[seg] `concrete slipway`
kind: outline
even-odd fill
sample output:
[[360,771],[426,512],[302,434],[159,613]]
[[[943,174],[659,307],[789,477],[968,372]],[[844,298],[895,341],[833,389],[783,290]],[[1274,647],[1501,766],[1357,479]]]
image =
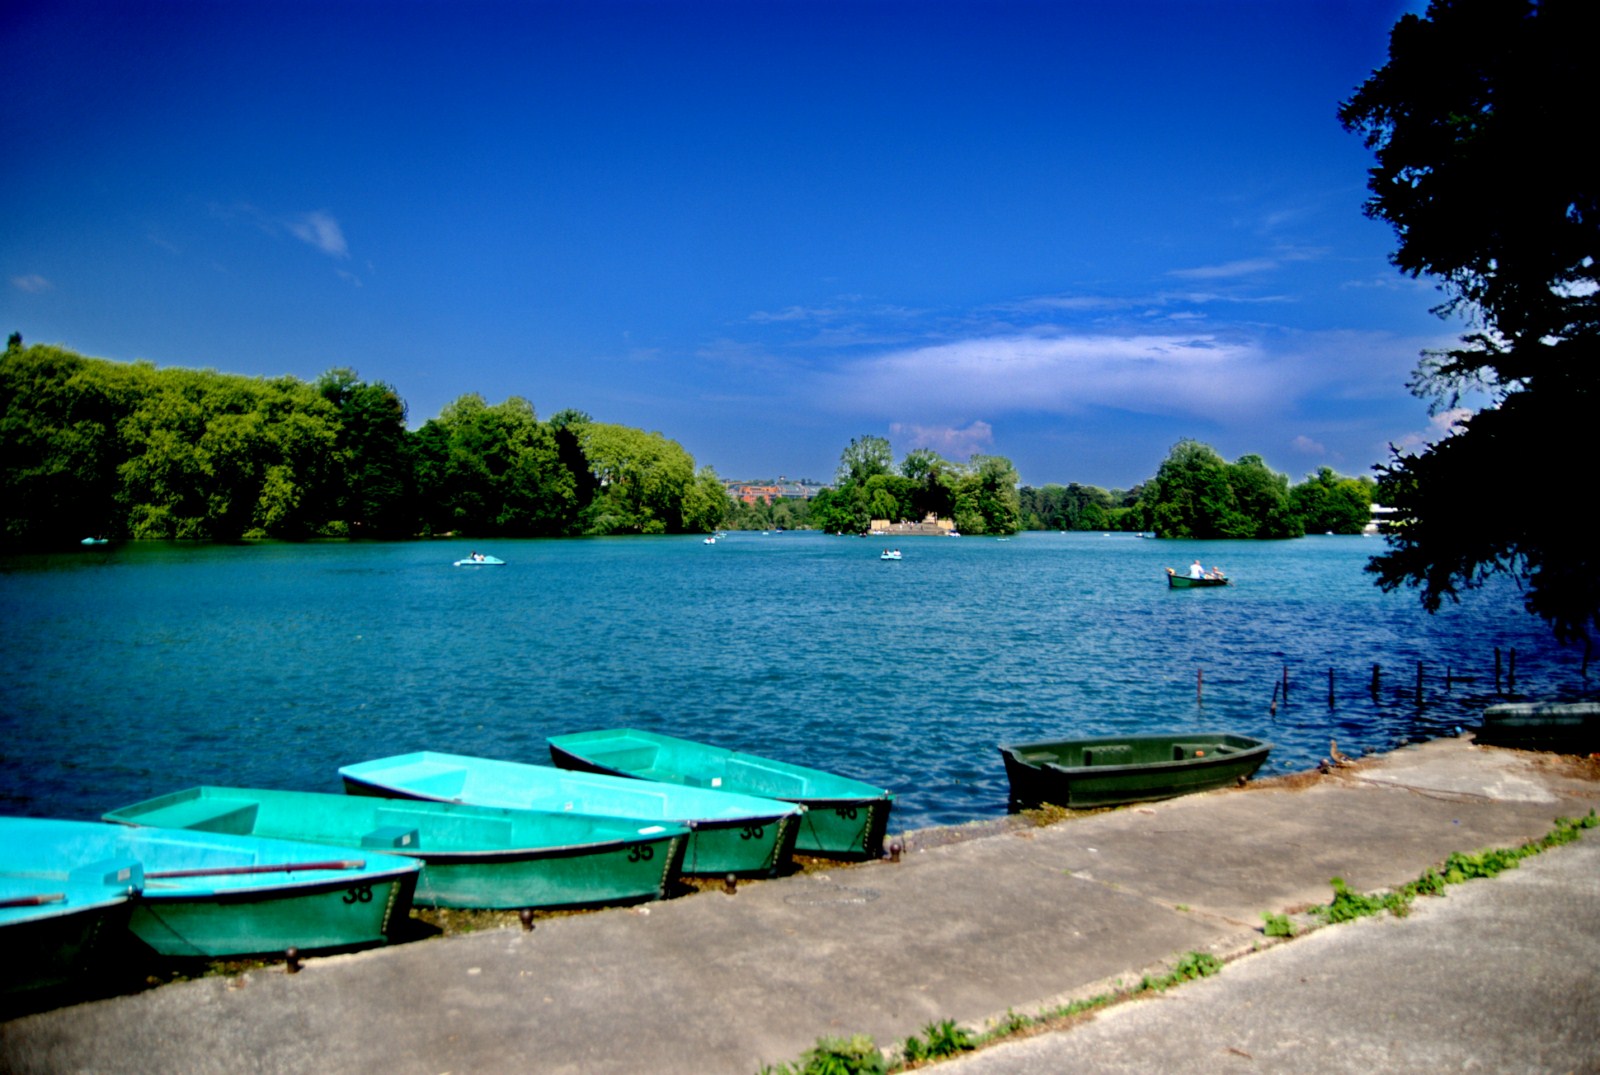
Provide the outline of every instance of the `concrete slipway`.
[[1479,747],[1457,738],[1408,748],[1343,769],[1079,818],[1042,829],[990,823],[966,833],[912,833],[903,861],[812,873],[635,908],[543,921],[532,934],[509,928],[309,961],[294,977],[277,968],[195,981],[0,1023],[0,1069],[21,1072],[583,1072],[754,1073],[765,1063],[793,1060],[821,1035],[869,1034],[886,1045],[945,1017],[972,1024],[1101,992],[1199,950],[1234,960],[1218,976],[1113,1009],[1070,1029],[999,1046],[938,1069],[961,1075],[1061,1071],[1362,1071],[1431,1068],[1600,1072],[1600,830],[1495,879],[1453,886],[1444,899],[1422,899],[1409,919],[1374,918],[1271,945],[1260,931],[1261,915],[1328,901],[1336,874],[1360,892],[1400,886],[1453,852],[1519,844],[1600,803],[1600,780],[1590,762]]

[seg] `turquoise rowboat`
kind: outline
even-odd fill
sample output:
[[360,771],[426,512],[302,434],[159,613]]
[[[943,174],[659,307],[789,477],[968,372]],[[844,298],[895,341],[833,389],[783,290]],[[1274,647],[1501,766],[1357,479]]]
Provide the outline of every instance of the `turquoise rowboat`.
[[684,853],[683,872],[700,875],[773,876],[790,866],[801,810],[792,804],[765,798],[614,777],[572,773],[550,767],[432,752],[419,752],[345,766],[338,770],[351,794],[407,797],[506,808],[627,818],[647,824],[681,824],[692,830]]
[[689,830],[679,825],[421,801],[222,787],[197,787],[125,807],[103,815],[106,821],[293,840],[418,858],[425,864],[416,886],[415,903],[433,907],[507,909],[577,907],[660,899],[680,868]]
[[0,997],[10,998],[65,985],[92,966],[111,941],[122,935],[132,906],[130,900],[143,884],[142,868],[137,862],[15,873],[9,842],[0,846],[0,950],[6,954],[0,969]]
[[893,796],[888,790],[831,773],[637,729],[623,728],[554,736],[548,739],[553,760],[560,768],[629,777],[779,799],[805,807],[795,848],[801,853],[847,859],[881,858]]
[[282,952],[291,946],[303,951],[371,945],[386,941],[392,928],[407,918],[420,864],[408,858],[367,852],[358,856],[317,845],[235,835],[69,821],[0,817],[0,843],[7,869],[45,875],[93,871],[105,877],[142,867],[144,891],[133,904],[127,927],[148,946],[163,956],[212,958]]
[[1027,807],[1046,803],[1077,809],[1156,800],[1243,783],[1265,762],[1272,745],[1257,739],[1220,732],[1195,732],[1179,734],[1150,734],[1003,745],[999,747],[1009,781],[1012,804]]

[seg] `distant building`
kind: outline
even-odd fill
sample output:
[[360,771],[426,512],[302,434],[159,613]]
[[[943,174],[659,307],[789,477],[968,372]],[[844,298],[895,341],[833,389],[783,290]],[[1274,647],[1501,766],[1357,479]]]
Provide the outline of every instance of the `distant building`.
[[933,513],[929,513],[921,522],[891,522],[886,519],[873,519],[870,524],[870,533],[875,536],[945,536],[955,532],[955,527],[952,519],[936,517]]
[[777,499],[809,500],[825,489],[825,485],[805,479],[791,480],[780,477],[776,482],[764,481],[724,480],[724,487],[730,496],[747,504],[753,504],[759,501],[768,504]]

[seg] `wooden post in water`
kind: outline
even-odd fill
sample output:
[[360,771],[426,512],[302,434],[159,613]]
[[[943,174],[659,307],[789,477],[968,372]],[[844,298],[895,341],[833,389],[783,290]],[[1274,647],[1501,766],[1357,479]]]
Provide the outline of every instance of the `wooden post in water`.
[[1203,668],[1197,668],[1196,689],[1196,694],[1197,704],[1203,705]]
[[1502,693],[1502,656],[1500,646],[1495,646],[1495,692],[1497,695]]
[[1372,667],[1372,675],[1370,692],[1374,701],[1378,700],[1380,693],[1380,687],[1381,667],[1378,663],[1374,663]]
[[1509,651],[1507,689],[1508,693],[1514,694],[1516,689],[1516,650],[1513,646]]
[[1335,677],[1334,668],[1330,666],[1328,670],[1328,708],[1331,710],[1335,708]]
[[1419,660],[1417,666],[1417,670],[1415,694],[1415,704],[1420,707],[1423,703],[1423,695],[1424,667],[1423,662]]

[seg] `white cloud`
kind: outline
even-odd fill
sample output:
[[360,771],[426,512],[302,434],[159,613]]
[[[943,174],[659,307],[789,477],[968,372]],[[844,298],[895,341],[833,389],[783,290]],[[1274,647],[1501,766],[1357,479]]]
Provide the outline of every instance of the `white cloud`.
[[1299,435],[1293,439],[1292,446],[1296,452],[1320,457],[1327,455],[1327,449],[1325,445],[1314,439],[1304,435]]
[[1178,278],[1203,280],[1214,279],[1227,279],[1267,272],[1277,269],[1280,264],[1279,260],[1267,258],[1256,258],[1240,260],[1211,266],[1203,266],[1190,269],[1172,270],[1167,274]]
[[891,435],[908,449],[927,448],[934,450],[944,458],[959,461],[968,459],[973,454],[990,448],[993,443],[993,429],[987,422],[975,421],[963,428],[944,425],[927,426],[897,422],[890,424]]
[[991,414],[1020,411],[1074,413],[1093,407],[1111,407],[1147,413],[1217,416],[1253,413],[1280,401],[1287,390],[1284,377],[1256,344],[1227,342],[1213,335],[1018,335],[983,337],[892,352],[845,366],[825,379],[824,393],[838,409],[903,418],[911,414],[932,422],[979,412]]
[[41,275],[34,274],[10,276],[10,283],[17,289],[30,294],[40,294],[52,289],[52,283]]
[[1451,436],[1460,431],[1460,422],[1476,413],[1468,408],[1456,408],[1440,412],[1431,417],[1427,431],[1409,433],[1395,442],[1395,446],[1403,451],[1410,452],[1420,451]]
[[323,211],[315,211],[287,218],[284,223],[293,236],[333,257],[345,258],[349,256],[348,247],[338,221],[330,214]]

